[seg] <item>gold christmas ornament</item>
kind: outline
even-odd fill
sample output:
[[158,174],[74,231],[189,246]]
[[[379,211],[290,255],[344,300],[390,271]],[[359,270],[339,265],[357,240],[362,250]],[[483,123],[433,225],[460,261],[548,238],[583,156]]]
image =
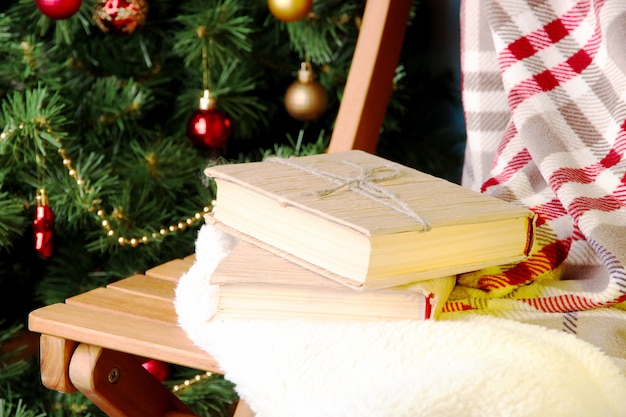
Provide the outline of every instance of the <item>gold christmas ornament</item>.
[[298,120],[305,121],[311,121],[317,119],[326,111],[328,99],[326,91],[314,78],[314,74],[309,62],[303,62],[298,73],[298,79],[291,84],[287,90],[284,97],[284,101],[286,109],[290,116]]
[[304,18],[311,12],[313,5],[313,0],[268,0],[268,7],[271,13],[278,19],[285,22],[293,22]]

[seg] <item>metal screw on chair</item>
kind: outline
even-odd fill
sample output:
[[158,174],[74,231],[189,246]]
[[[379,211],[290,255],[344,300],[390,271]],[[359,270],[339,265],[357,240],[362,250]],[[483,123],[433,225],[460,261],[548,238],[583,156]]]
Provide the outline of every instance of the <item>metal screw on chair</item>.
[[119,380],[120,376],[120,369],[116,367],[112,368],[108,375],[108,381],[112,384],[114,384]]

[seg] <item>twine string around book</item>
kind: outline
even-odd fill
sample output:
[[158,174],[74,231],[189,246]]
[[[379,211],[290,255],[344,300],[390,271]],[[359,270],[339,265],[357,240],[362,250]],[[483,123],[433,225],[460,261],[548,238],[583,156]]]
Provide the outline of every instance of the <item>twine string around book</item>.
[[335,184],[335,186],[315,191],[316,197],[323,198],[332,194],[342,189],[348,189],[374,201],[408,217],[416,221],[422,225],[424,231],[430,230],[431,226],[424,218],[417,213],[407,204],[398,198],[395,194],[378,183],[398,177],[401,172],[399,168],[391,164],[380,165],[368,168],[354,163],[350,161],[341,161],[347,165],[356,168],[358,173],[354,176],[344,176],[315,168],[311,166],[307,166],[296,163],[293,158],[269,157],[265,161],[280,163],[288,166],[327,180]]

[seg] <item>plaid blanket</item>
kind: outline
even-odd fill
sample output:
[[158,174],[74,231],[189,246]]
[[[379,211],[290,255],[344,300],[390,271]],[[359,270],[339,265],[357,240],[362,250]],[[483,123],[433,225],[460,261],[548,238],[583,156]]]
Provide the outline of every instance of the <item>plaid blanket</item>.
[[530,208],[538,215],[536,243],[529,258],[520,264],[488,269],[461,276],[453,294],[445,308],[446,312],[474,311],[526,317],[543,317],[575,332],[581,312],[603,313],[613,318],[624,334],[626,320],[620,312],[626,305],[626,2],[618,0],[557,0],[535,1],[503,0],[461,1],[461,45],[462,91],[467,130],[466,156],[463,174],[463,185]]

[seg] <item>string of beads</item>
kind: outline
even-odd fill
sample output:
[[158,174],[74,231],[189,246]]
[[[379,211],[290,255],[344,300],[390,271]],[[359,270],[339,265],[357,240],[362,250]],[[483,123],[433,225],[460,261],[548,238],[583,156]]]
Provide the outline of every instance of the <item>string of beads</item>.
[[174,385],[171,389],[172,393],[177,393],[184,389],[185,389],[196,383],[209,378],[213,375],[212,373],[207,371],[206,373],[197,375],[192,379],[185,380],[182,384]]
[[[159,240],[171,233],[182,231],[202,220],[205,214],[211,211],[211,206],[205,206],[202,210],[183,220],[177,222],[165,227],[162,227],[149,234],[145,234],[140,236],[124,236],[112,227],[111,219],[115,218],[121,221],[124,217],[124,212],[123,208],[115,209],[112,214],[107,213],[104,209],[100,207],[101,200],[97,198],[92,200],[94,205],[87,210],[94,213],[99,219],[100,225],[108,237],[115,239],[118,245],[122,246],[129,245],[133,247]],[[83,176],[74,168],[72,159],[69,157],[66,150],[62,144],[61,138],[57,136],[54,139],[58,146],[57,151],[61,158],[64,166],[67,170],[68,174],[75,182],[77,186],[84,195],[92,195],[94,191],[86,186],[86,182]],[[16,129],[10,128],[0,134],[0,141],[5,140],[14,133]],[[19,124],[18,129],[24,129],[24,124]],[[47,133],[52,135],[53,133],[51,129],[47,129]]]

